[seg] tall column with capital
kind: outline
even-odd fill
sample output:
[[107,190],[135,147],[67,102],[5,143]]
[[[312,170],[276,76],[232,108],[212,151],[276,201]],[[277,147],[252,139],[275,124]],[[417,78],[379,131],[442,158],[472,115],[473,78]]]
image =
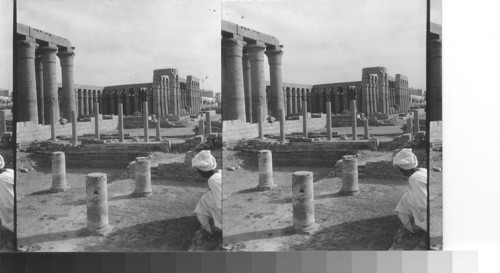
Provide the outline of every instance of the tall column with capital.
[[84,92],[80,89],[79,88],[77,92],[78,104],[78,117],[80,117],[84,116],[84,113],[83,108],[84,110],[83,103],[83,96],[82,92]]
[[43,71],[44,97],[44,108],[50,111],[45,111],[44,116],[45,114],[44,120],[49,123],[52,119],[52,114],[50,109],[55,109],[55,119],[58,120],[60,111],[59,110],[59,103],[57,83],[56,74],[56,55],[58,48],[53,44],[49,44],[39,48],[41,55],[41,59],[43,67]]
[[242,61],[243,61],[243,73],[244,85],[245,99],[245,103],[246,119],[248,123],[252,123],[252,102],[251,81],[251,69],[250,64],[249,57],[248,53],[244,53]]
[[35,57],[36,82],[37,103],[38,113],[38,123],[42,124],[46,123],[44,121],[44,104],[43,83],[43,66],[41,62],[41,57],[38,53]]
[[291,88],[291,92],[292,108],[292,114],[294,114],[298,113],[297,108],[298,108],[297,105],[297,93],[296,88]]
[[265,45],[261,42],[257,42],[251,45],[247,45],[246,48],[249,54],[249,57],[251,69],[251,78],[252,100],[252,121],[254,122],[258,121],[258,116],[259,106],[262,106],[262,118],[263,120],[267,119],[267,115],[268,111],[267,109],[266,92],[266,86],[264,68],[264,55]]
[[241,40],[233,38],[225,38],[223,40],[225,63],[225,91],[226,93],[225,100],[226,120],[238,120],[246,122],[245,99],[244,81],[243,72],[243,65],[242,61],[243,53],[243,46],[246,44]]
[[291,91],[289,87],[286,88],[287,105],[287,112],[286,112],[288,116],[292,114],[293,107],[292,106],[292,96]]
[[89,103],[89,115],[92,115],[94,113],[95,109],[95,104],[94,106],[95,98],[94,91],[96,90],[89,90],[89,99],[88,97]]
[[71,116],[73,111],[77,112],[76,111],[76,105],[74,93],[74,78],[73,74],[74,58],[75,54],[73,51],[74,48],[69,48],[65,51],[60,52],[56,55],[60,58],[61,72],[62,81],[61,106],[61,117],[71,121]]
[[17,115],[16,119],[19,121],[31,121],[35,124],[38,124],[37,90],[36,89],[35,60],[35,52],[37,45],[34,41],[24,40],[17,42],[17,76],[16,74],[17,82],[17,91],[16,93],[18,101],[20,101],[19,105],[23,105],[23,107],[16,107],[17,111]]
[[264,53],[267,55],[270,68],[270,76],[271,98],[271,107],[270,112],[272,116],[278,118],[281,112],[281,109],[284,109],[283,91],[282,74],[282,54],[283,56],[282,45],[277,48],[272,50],[268,50]]
[[83,108],[84,106],[83,110],[84,116],[88,116],[89,114],[88,94],[88,90],[86,89],[84,89],[83,92]]

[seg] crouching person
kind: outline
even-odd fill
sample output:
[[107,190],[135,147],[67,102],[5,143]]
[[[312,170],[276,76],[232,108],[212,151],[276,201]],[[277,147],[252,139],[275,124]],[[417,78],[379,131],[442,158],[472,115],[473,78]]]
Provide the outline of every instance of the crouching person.
[[0,156],[0,217],[1,225],[3,226],[12,232],[14,232],[14,177],[14,171],[11,169],[4,168],[5,166],[4,160],[2,156]]
[[[222,237],[222,208],[221,185],[221,174],[220,170],[216,170],[217,164],[215,159],[211,154],[209,150],[203,150],[192,159],[192,166],[197,169],[200,175],[204,178],[208,179],[209,190],[201,197],[194,211],[198,220],[202,227],[202,232],[206,232],[208,236],[204,236],[201,234],[197,234],[197,237],[205,237],[209,239],[213,236]],[[199,244],[196,241],[195,244]]]
[[408,177],[410,189],[403,194],[395,209],[398,216],[404,227],[400,229],[394,239],[394,243],[391,249],[405,249],[426,250],[427,248],[427,195],[427,170],[424,168],[418,168],[418,162],[417,158],[411,149],[403,149],[395,153],[393,160],[393,165],[398,167],[404,176]]

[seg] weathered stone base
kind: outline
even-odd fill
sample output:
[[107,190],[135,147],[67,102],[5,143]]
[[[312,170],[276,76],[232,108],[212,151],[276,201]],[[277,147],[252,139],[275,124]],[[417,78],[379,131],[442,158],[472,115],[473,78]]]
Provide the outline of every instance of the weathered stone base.
[[293,229],[296,233],[301,234],[305,234],[312,235],[316,233],[320,229],[320,225],[316,223],[314,223],[314,224],[306,226],[295,226],[297,225],[292,226]]

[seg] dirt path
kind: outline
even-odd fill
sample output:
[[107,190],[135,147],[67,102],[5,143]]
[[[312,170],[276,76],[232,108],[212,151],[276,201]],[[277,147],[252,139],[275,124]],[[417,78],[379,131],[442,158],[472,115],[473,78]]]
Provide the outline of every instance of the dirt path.
[[[194,215],[193,210],[202,194],[208,189],[206,185],[192,182],[178,182],[153,179],[152,183],[153,195],[149,198],[132,198],[128,196],[135,188],[133,179],[120,179],[124,169],[105,169],[89,168],[67,169],[67,183],[70,189],[63,193],[52,194],[47,192],[51,185],[50,163],[37,162],[34,170],[27,173],[18,172],[18,182],[17,186],[18,200],[18,246],[29,251],[185,251],[191,246],[191,240],[198,229],[199,225]],[[112,232],[106,236],[89,236],[86,231],[85,175],[92,172],[105,172],[108,176],[108,191],[109,221],[113,228]]]
[[[360,179],[360,195],[348,197],[336,196],[342,185],[341,178],[331,178],[327,176],[333,169],[323,168],[307,168],[308,172],[313,170],[315,179],[314,187],[315,195],[315,221],[321,225],[321,229],[312,236],[293,233],[289,227],[292,225],[291,178],[292,173],[300,169],[289,167],[274,167],[274,181],[277,186],[275,190],[264,192],[258,192],[251,190],[258,185],[258,169],[233,151],[225,151],[225,164],[234,166],[240,164],[241,168],[234,171],[225,171],[223,175],[224,183],[223,215],[224,225],[224,242],[229,249],[246,251],[335,250],[386,250],[390,248],[397,230],[400,226],[399,220],[393,211],[403,193],[408,189],[408,185],[400,181],[385,181],[373,179]],[[382,156],[378,152],[375,156]]]

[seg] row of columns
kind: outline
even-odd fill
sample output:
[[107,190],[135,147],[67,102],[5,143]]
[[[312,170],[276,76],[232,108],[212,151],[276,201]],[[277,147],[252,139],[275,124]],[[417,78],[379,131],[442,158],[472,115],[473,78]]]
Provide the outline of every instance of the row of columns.
[[[313,172],[307,171],[297,171],[292,174],[292,181],[291,185],[292,191],[292,196],[293,228],[298,232],[312,234],[318,230],[319,226],[315,220],[315,214],[314,185]],[[342,186],[340,190],[337,194],[343,196],[351,196],[359,194],[358,173],[358,164],[357,157],[350,155],[342,157]],[[272,190],[277,187],[273,179],[272,151],[268,150],[261,150],[258,155],[259,175],[259,180],[257,190],[263,191]]]
[[[71,120],[71,112],[75,110],[76,106],[74,92],[74,85],[73,70],[75,53],[73,47],[59,47],[55,44],[48,42],[38,45],[32,37],[27,37],[17,41],[17,71],[16,75],[17,91],[16,89],[17,100],[22,107],[17,107],[17,120],[23,122],[30,121],[36,124],[41,123],[50,123],[52,112],[50,109],[55,108],[56,118],[62,117]],[[62,83],[61,101],[59,101],[56,72],[56,57],[59,57],[61,67]]]
[[[244,42],[242,37],[235,35],[231,38],[224,38],[222,41],[223,46],[222,61],[223,120],[239,120],[245,122],[257,122],[259,118],[259,106],[261,106],[263,114],[261,118],[266,119],[268,114],[277,118],[284,106],[284,102],[281,67],[283,50],[281,50],[281,46],[269,46],[259,41],[254,41],[248,44]],[[270,69],[270,78],[271,94],[270,98],[269,109],[266,94],[266,85],[264,67],[265,54],[267,56]]]
[[410,109],[411,98],[409,90],[408,81],[404,76],[397,74],[399,75],[396,75],[395,85],[396,93],[396,101],[399,105],[399,112],[408,112]]

